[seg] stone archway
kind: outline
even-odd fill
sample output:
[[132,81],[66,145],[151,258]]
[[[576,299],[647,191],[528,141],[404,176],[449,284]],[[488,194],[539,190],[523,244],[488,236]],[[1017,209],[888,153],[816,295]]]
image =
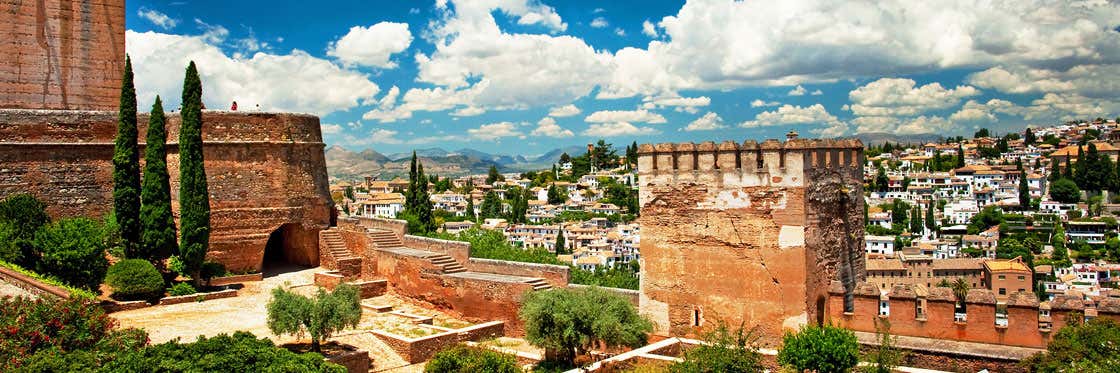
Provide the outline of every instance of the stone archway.
[[301,269],[318,265],[317,256],[317,232],[312,232],[295,223],[284,223],[271,232],[263,250],[261,269],[266,276]]

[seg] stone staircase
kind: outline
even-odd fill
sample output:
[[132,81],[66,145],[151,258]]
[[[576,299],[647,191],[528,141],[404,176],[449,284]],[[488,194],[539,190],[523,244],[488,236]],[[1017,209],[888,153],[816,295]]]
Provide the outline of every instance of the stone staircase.
[[551,289],[552,287],[548,282],[541,278],[534,278],[529,281],[526,281],[526,283],[531,284],[535,291],[541,291]]
[[353,254],[346,246],[345,242],[339,234],[336,228],[331,228],[326,230],[322,230],[320,234],[327,246],[328,252],[337,268],[333,268],[347,278],[353,278],[360,276],[361,268],[362,258]]
[[450,256],[444,254],[440,254],[428,258],[431,263],[441,268],[444,274],[465,272],[467,270]]
[[384,249],[389,248],[399,248],[405,246],[399,237],[391,231],[374,228],[368,228],[367,233],[370,238],[372,243],[378,248]]

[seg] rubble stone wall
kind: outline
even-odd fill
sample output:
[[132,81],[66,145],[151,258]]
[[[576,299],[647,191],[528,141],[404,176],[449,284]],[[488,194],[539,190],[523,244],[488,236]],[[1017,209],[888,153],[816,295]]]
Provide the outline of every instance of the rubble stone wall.
[[561,265],[540,264],[478,258],[470,258],[466,266],[469,271],[491,273],[515,276],[534,277],[542,278],[552,286],[556,288],[569,287],[570,267]]
[[0,0],[0,12],[4,20],[0,24],[0,87],[0,108],[111,110],[119,105],[120,80],[124,67],[125,45],[125,0],[35,0]]
[[779,338],[783,328],[795,328],[806,323],[824,320],[828,286],[831,280],[840,280],[852,286],[864,276],[861,165],[863,161],[862,144],[854,140],[791,140],[787,141],[703,143],[640,145],[638,160],[642,263],[640,310],[654,321],[657,335],[693,336],[698,329],[722,321],[732,324],[756,325],[767,338]]
[[[208,258],[221,262],[232,270],[260,270],[270,233],[278,231],[283,243],[284,255],[289,262],[318,266],[318,231],[329,225],[331,203],[328,188],[323,146],[318,117],[301,114],[245,112],[203,111],[204,156],[210,195],[212,233]],[[115,112],[101,111],[0,109],[0,190],[0,198],[13,193],[31,192],[46,202],[53,217],[79,216],[99,217],[112,210],[111,164],[117,117]],[[177,113],[168,113],[168,161],[174,214],[178,219],[178,131],[180,119]],[[141,143],[146,132],[147,114],[138,117]]]

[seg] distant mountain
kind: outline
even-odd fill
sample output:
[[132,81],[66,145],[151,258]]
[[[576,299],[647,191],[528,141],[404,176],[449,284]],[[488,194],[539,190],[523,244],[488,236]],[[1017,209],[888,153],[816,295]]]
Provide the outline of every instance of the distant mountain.
[[[547,169],[557,162],[563,153],[567,153],[571,156],[577,156],[586,152],[584,146],[570,146],[562,148],[557,148],[536,156],[496,154],[469,148],[464,148],[453,151],[438,148],[416,149],[417,156],[421,159],[426,173],[444,176],[459,176],[469,174],[481,174],[487,172],[491,166],[495,166],[502,172],[516,172]],[[380,179],[389,179],[407,174],[412,152],[404,152],[384,155],[372,149],[354,152],[336,145],[326,149],[326,158],[329,175],[333,178],[359,180],[367,176],[376,176]]]
[[898,143],[924,144],[930,142],[938,142],[942,141],[941,135],[931,134],[901,135],[886,133],[860,133],[854,137],[862,141],[864,145],[868,145],[881,144],[885,142]]

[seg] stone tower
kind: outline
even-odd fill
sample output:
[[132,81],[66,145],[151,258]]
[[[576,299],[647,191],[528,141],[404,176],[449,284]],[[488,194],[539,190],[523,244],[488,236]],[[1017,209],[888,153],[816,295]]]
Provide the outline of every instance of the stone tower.
[[839,280],[851,291],[864,276],[863,236],[862,145],[858,140],[804,140],[791,133],[786,141],[702,143],[640,145],[638,164],[641,212],[641,311],[655,322],[655,334],[677,336],[694,335],[700,329],[722,321],[731,326],[757,327],[769,339],[779,337],[782,329],[824,320],[830,281]]

